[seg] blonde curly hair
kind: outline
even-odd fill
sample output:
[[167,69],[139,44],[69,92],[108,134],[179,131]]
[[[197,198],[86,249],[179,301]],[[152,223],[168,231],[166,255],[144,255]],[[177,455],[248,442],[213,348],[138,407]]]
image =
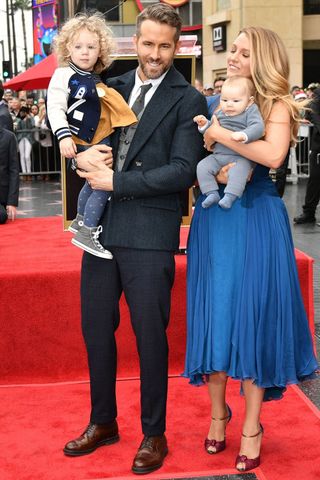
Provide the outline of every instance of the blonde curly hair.
[[69,47],[82,29],[86,29],[90,32],[97,35],[99,41],[100,51],[99,57],[94,67],[95,73],[100,73],[108,67],[112,62],[111,55],[115,49],[112,31],[106,24],[103,14],[99,12],[91,13],[82,12],[77,14],[63,25],[60,31],[55,37],[53,43],[53,53],[56,53],[59,67],[67,66],[70,60],[70,56]]
[[262,27],[255,27],[252,26],[241,29],[240,33],[244,33],[249,39],[251,52],[250,61],[251,76],[256,90],[255,100],[259,107],[263,118],[265,122],[269,119],[273,104],[278,101],[282,101],[287,107],[290,113],[291,119],[290,123],[291,131],[291,142],[296,143],[299,124],[301,117],[301,112],[304,108],[304,104],[299,104],[293,100],[290,94],[289,75],[289,59],[284,44],[278,35],[272,31]]

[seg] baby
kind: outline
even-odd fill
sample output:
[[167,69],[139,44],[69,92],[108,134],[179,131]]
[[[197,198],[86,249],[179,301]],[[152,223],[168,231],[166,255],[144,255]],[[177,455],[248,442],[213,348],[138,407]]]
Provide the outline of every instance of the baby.
[[[248,176],[252,168],[252,164],[249,160],[219,143],[215,143],[213,153],[201,160],[197,167],[197,176],[201,192],[207,196],[202,203],[202,208],[207,208],[212,205],[216,204],[225,209],[230,209],[236,199],[241,197],[245,188]],[[262,137],[264,133],[264,123],[258,108],[254,102],[254,86],[251,80],[247,78],[239,76],[234,76],[229,78],[225,81],[221,91],[220,106],[216,116],[221,126],[232,131],[231,137],[234,141],[246,143],[254,141]],[[228,182],[221,200],[215,176],[223,166],[234,162],[237,164],[228,171]],[[193,119],[198,125],[198,129],[203,134],[212,122],[202,115],[198,115]]]

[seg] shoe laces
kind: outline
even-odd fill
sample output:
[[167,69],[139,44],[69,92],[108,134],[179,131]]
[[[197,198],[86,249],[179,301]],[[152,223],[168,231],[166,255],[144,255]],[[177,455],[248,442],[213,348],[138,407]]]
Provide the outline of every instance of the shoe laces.
[[92,238],[94,243],[97,247],[98,248],[103,251],[104,249],[100,242],[99,242],[98,238],[103,229],[103,228],[100,224],[96,229],[95,231],[92,231]]
[[88,434],[86,435],[90,436],[90,434],[94,432],[95,428],[95,424],[91,423],[89,423],[87,427],[83,433],[82,435]]
[[152,450],[153,448],[153,442],[152,437],[145,436],[141,444],[140,449],[144,449],[144,448]]

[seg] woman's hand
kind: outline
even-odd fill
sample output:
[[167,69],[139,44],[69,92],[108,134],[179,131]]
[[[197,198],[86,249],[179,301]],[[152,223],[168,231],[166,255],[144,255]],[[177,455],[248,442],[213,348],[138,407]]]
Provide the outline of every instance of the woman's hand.
[[106,167],[112,168],[113,162],[112,148],[106,145],[102,144],[98,144],[93,146],[86,150],[78,154],[77,155],[77,164],[79,168],[87,172],[94,171],[98,169],[99,162],[102,162]]
[[205,148],[209,151],[213,151],[214,143],[218,141],[219,132],[220,126],[219,122],[216,116],[214,114],[212,117],[212,125],[205,131],[204,136],[204,144]]
[[[215,177],[217,182],[221,184],[227,184],[228,182],[228,173],[231,168],[237,164],[234,162],[232,163],[230,163],[222,167],[218,173]],[[251,169],[247,178],[247,182],[249,182],[252,176],[253,170]]]
[[227,184],[228,180],[228,173],[231,168],[237,164],[234,162],[232,163],[230,163],[222,167],[216,176],[216,181],[221,184]]

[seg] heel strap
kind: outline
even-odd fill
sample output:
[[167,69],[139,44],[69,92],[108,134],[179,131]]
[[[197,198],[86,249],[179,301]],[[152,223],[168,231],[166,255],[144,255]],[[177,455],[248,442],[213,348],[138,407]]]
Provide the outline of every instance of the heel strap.
[[220,418],[216,418],[212,416],[212,420],[216,421],[218,420],[220,421],[227,420],[231,419],[232,413],[230,408],[227,404],[227,408],[228,414],[224,417]]
[[260,423],[260,428],[258,432],[256,434],[252,435],[245,435],[243,432],[242,435],[243,437],[248,438],[253,438],[258,436],[259,435],[264,433],[264,430],[262,425]]

